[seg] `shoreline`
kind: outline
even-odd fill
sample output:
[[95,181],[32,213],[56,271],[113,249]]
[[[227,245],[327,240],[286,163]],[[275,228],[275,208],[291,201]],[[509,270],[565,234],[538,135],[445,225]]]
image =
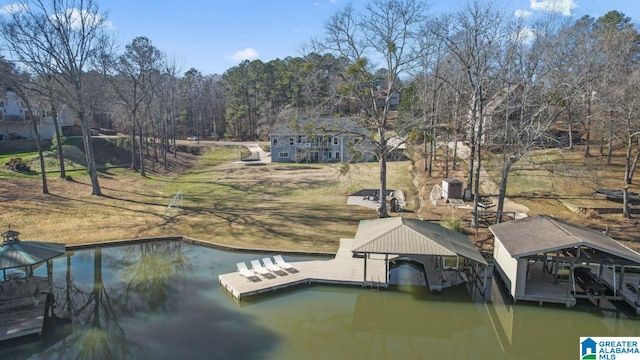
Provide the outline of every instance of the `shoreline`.
[[220,250],[233,251],[248,253],[267,253],[293,255],[326,256],[327,257],[335,256],[336,253],[330,252],[313,251],[291,250],[278,249],[256,248],[239,247],[222,244],[210,241],[193,238],[182,235],[175,235],[173,236],[167,236],[143,238],[126,239],[95,242],[90,243],[65,245],[65,250],[69,251],[118,246],[134,245],[135,244],[154,241],[180,241],[192,245],[196,245]]

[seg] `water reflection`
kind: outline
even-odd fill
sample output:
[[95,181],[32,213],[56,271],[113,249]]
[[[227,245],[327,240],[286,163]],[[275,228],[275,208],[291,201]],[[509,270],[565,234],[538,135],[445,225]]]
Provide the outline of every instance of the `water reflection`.
[[[57,308],[59,314],[67,313],[72,319],[71,334],[51,343],[31,343],[18,350],[0,349],[0,358],[66,359],[71,358],[101,359],[126,358],[155,359],[260,359],[292,359],[309,358],[358,359],[435,358],[458,359],[506,359],[576,358],[580,336],[640,336],[639,321],[627,319],[625,314],[583,308],[567,309],[555,306],[514,305],[503,299],[499,287],[493,285],[493,303],[474,302],[463,285],[435,294],[422,287],[402,287],[376,291],[355,287],[305,286],[251,298],[238,306],[218,288],[217,274],[234,271],[236,262],[259,258],[261,254],[241,254],[201,248],[176,242],[154,242],[121,247],[80,251],[54,261]],[[291,257],[291,261],[312,259]]]
[[[6,351],[13,358],[66,359],[120,359],[133,358],[140,359],[211,358],[211,353],[216,358],[256,358],[278,342],[274,335],[253,323],[251,319],[237,313],[221,301],[211,301],[212,295],[218,291],[213,274],[204,272],[208,267],[213,269],[220,258],[199,258],[199,249],[176,242],[150,242],[125,247],[98,249],[71,253],[55,263],[55,291],[58,314],[72,318],[71,334],[51,344],[41,342],[25,345],[23,351]],[[7,358],[0,347],[0,358]],[[194,267],[192,258],[198,263]]]

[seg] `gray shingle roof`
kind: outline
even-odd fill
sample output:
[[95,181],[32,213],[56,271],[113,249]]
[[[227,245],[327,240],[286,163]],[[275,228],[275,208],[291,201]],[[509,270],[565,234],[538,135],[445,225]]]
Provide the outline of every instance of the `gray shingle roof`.
[[438,224],[422,220],[399,217],[368,220],[362,220],[359,225],[352,248],[352,252],[385,254],[414,255],[461,256],[485,264],[486,262],[473,243],[464,235],[445,228]]
[[620,257],[640,264],[640,254],[621,244],[609,237],[597,231],[570,223],[566,221],[544,215],[520,219],[490,226],[490,230],[500,241],[509,253],[515,258],[559,250],[584,246]]
[[287,124],[283,124],[275,128],[269,135],[296,135],[305,134],[307,130],[312,132],[308,135],[350,134],[367,135],[368,131],[355,121],[349,118],[298,118],[297,123]]

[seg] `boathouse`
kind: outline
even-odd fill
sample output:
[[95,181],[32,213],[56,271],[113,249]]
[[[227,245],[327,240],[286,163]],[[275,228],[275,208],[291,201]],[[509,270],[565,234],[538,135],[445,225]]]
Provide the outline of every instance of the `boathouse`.
[[224,273],[218,276],[221,289],[238,301],[244,297],[299,285],[316,283],[364,286],[377,288],[389,286],[392,272],[400,265],[411,264],[419,269],[416,273],[426,278],[423,284],[428,283],[430,290],[440,290],[466,282],[485,295],[487,280],[486,261],[467,236],[450,230],[432,222],[398,217],[381,219],[361,220],[355,239],[340,239],[340,246],[334,258],[329,260],[318,260],[291,262],[296,271],[291,273],[275,272],[260,276],[256,275],[253,282],[239,272]]
[[[65,244],[31,241],[22,241],[18,239],[19,232],[10,229],[0,235],[3,240],[0,250],[0,268],[3,276],[0,282],[0,341],[8,340],[24,336],[47,333],[51,328],[54,316],[53,309],[54,302],[52,277],[53,273],[52,259],[65,253]],[[47,277],[34,276],[34,267],[46,262]]]
[[493,253],[497,272],[514,301],[522,300],[527,301],[558,303],[564,304],[568,307],[575,305],[577,299],[588,299],[597,304],[602,300],[623,300],[633,306],[640,314],[640,275],[637,271],[640,267],[640,254],[600,232],[546,215],[536,216],[493,225],[489,227],[495,238]]
[[[369,279],[368,262],[373,258],[379,259],[384,255],[386,279],[379,279],[379,282],[387,282],[392,279],[391,274],[393,267],[403,264],[412,264],[419,269],[418,275],[423,269],[430,290],[439,291],[447,287],[454,286],[468,281],[467,275],[471,275],[475,278],[478,273],[478,265],[487,265],[486,260],[466,235],[445,228],[436,223],[422,220],[399,217],[361,220],[351,248],[354,256],[364,258],[364,277]],[[421,285],[414,282],[410,285]]]

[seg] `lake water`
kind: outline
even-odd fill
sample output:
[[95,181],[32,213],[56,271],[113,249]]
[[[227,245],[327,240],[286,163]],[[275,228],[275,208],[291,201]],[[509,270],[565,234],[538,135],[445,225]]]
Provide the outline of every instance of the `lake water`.
[[[260,254],[233,253],[174,242],[152,242],[127,246],[74,252],[53,261],[57,314],[71,314],[73,324],[64,328],[64,335],[47,343],[39,341],[14,347],[0,346],[1,359],[320,359],[579,359],[579,336],[640,336],[640,321],[622,312],[603,311],[583,306],[569,309],[560,306],[521,304],[513,305],[502,301],[496,285],[492,303],[473,302],[464,287],[448,289],[441,294],[431,294],[426,288],[412,287],[376,291],[358,287],[308,286],[262,295],[237,304],[219,289],[216,275],[234,271],[236,262],[261,258]],[[317,258],[284,256],[290,262]],[[45,275],[46,269],[36,269],[36,275]]]

